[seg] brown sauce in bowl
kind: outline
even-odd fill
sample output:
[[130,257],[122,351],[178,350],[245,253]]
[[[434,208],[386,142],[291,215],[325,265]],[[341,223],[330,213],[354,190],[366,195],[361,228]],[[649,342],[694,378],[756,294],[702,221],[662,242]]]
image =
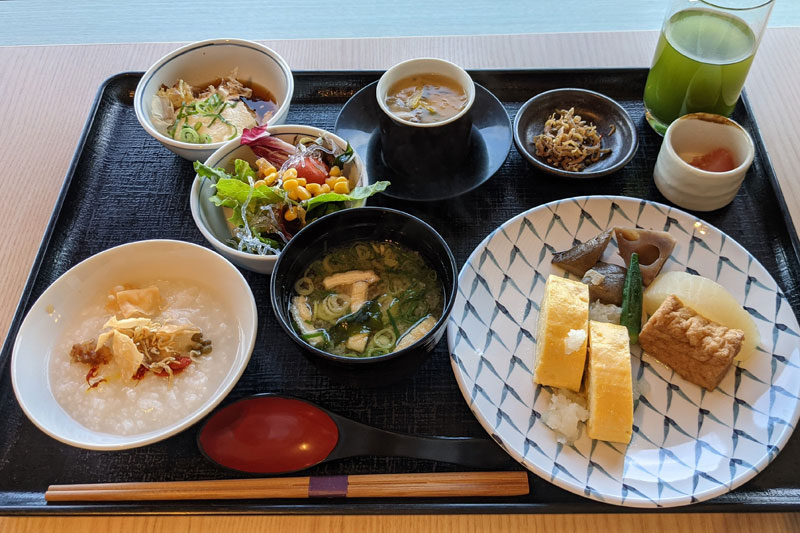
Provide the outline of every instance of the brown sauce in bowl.
[[410,122],[427,124],[446,120],[456,115],[464,109],[468,100],[466,92],[460,84],[451,78],[437,74],[415,75],[400,79],[389,88],[385,102],[390,111],[397,117]]

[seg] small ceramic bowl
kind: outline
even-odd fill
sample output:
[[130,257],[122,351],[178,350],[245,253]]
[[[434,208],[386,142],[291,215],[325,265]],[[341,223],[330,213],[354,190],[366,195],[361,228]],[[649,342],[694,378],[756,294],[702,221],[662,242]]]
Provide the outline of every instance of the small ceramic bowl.
[[[538,169],[549,174],[567,178],[576,178],[580,179],[601,177],[617,171],[624,167],[634,156],[638,147],[638,134],[631,118],[621,105],[603,94],[583,89],[567,88],[551,90],[541,93],[527,101],[519,110],[514,121],[514,142],[520,154]],[[588,123],[594,124],[602,138],[602,148],[612,150],[609,154],[579,172],[565,170],[550,165],[535,154],[534,137],[541,134],[549,117],[558,110],[574,108],[576,114]]]
[[[255,300],[247,282],[238,270],[221,256],[204,247],[182,241],[150,240],[125,244],[94,255],[68,270],[46,289],[33,305],[23,321],[14,344],[11,361],[11,378],[14,391],[21,408],[32,422],[44,432],[57,440],[76,447],[98,450],[122,450],[157,442],[186,429],[209,413],[234,387],[247,365],[254,347],[258,322]],[[175,281],[195,286],[212,293],[216,304],[225,309],[224,320],[230,330],[236,332],[239,341],[231,364],[219,385],[195,411],[174,422],[153,430],[127,435],[118,435],[89,429],[70,416],[55,398],[51,385],[50,368],[54,353],[72,328],[79,327],[81,314],[104,301],[110,288],[123,283],[146,282],[154,280]],[[119,382],[111,382],[103,386],[111,387]]]
[[[238,266],[257,273],[270,274],[278,258],[274,255],[257,255],[233,249],[228,243],[231,237],[231,230],[222,207],[215,206],[209,199],[215,192],[212,181],[196,176],[190,194],[190,209],[195,223],[203,235],[216,251]],[[221,167],[233,172],[234,160],[239,159],[247,160],[253,167],[258,158],[249,146],[241,145],[239,138],[225,144],[204,162],[211,167]],[[348,142],[335,135],[315,127],[299,125],[282,125],[267,128],[269,133],[291,144],[299,137],[327,137],[344,151]],[[365,168],[357,152],[352,160],[344,166],[343,175],[348,177],[351,189],[369,183]],[[366,204],[366,199],[356,202],[351,202],[347,207],[360,207]]]
[[193,85],[204,85],[229,75],[234,69],[238,69],[237,78],[242,81],[254,83],[269,91],[275,97],[278,108],[268,121],[269,125],[282,124],[286,118],[293,93],[294,83],[291,71],[285,60],[273,50],[255,42],[236,39],[215,39],[188,44],[168,54],[155,63],[143,76],[137,86],[134,97],[134,108],[138,121],[147,132],[167,148],[181,157],[190,161],[203,161],[228,141],[204,144],[188,143],[173,139],[159,132],[154,126],[151,119],[153,97],[162,85],[172,87],[180,78]]
[[[444,334],[447,320],[454,303],[457,278],[456,264],[452,253],[444,240],[430,225],[411,215],[393,209],[378,207],[367,207],[336,212],[310,224],[296,235],[281,253],[271,279],[271,303],[278,321],[288,335],[314,358],[338,365],[364,368],[407,359],[414,354],[426,354],[434,348]],[[443,312],[436,324],[426,335],[409,347],[383,355],[359,358],[335,355],[313,347],[301,338],[293,327],[289,313],[289,303],[294,290],[295,283],[302,272],[330,246],[351,243],[360,241],[394,241],[418,252],[436,272],[444,290],[444,303]]]
[[[752,139],[742,126],[729,118],[707,113],[693,113],[681,117],[672,122],[666,132],[658,155],[654,172],[655,183],[660,192],[674,204],[694,211],[710,211],[724,207],[734,199],[753,161],[755,148]],[[721,173],[703,170],[690,164],[695,157],[704,155],[720,148],[726,149],[732,156],[735,168]]]
[[[381,113],[379,119],[382,155],[385,163],[399,174],[413,175],[447,172],[466,161],[472,133],[472,120],[471,109],[475,99],[475,85],[469,74],[460,67],[446,60],[430,58],[419,58],[405,61],[393,66],[382,75],[376,86],[376,97]],[[418,123],[403,119],[392,113],[386,102],[388,92],[396,82],[411,76],[437,74],[452,79],[464,89],[468,100],[463,109],[450,118],[430,123]]]

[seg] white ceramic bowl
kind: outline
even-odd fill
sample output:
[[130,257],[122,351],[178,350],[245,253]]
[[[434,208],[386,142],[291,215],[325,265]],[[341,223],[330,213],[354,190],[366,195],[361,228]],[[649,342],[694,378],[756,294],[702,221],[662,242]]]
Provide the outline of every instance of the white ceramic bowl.
[[[206,248],[188,242],[165,240],[148,240],[121,245],[92,256],[73,267],[56,280],[31,307],[20,328],[12,351],[11,374],[13,388],[21,407],[30,420],[43,431],[57,440],[76,447],[99,450],[118,450],[132,448],[160,441],[189,427],[210,412],[234,387],[249,361],[255,342],[257,327],[257,312],[254,298],[248,284],[239,271],[222,257]],[[105,298],[109,288],[122,283],[156,279],[185,281],[212,291],[221,305],[231,310],[226,319],[238,332],[238,348],[231,366],[216,391],[193,413],[175,422],[153,431],[123,436],[90,430],[68,415],[55,398],[50,386],[49,369],[52,353],[71,324],[70,318],[78,315],[82,309],[96,304],[98,298]]]
[[[404,61],[395,65],[386,71],[380,78],[376,87],[376,96],[379,107],[386,115],[396,122],[416,128],[437,128],[456,121],[469,112],[475,100],[475,86],[473,80],[465,70],[457,65],[444,59],[432,58],[417,58]],[[400,118],[393,114],[386,104],[388,90],[398,81],[411,75],[438,74],[454,79],[465,91],[467,96],[467,103],[459,113],[445,120],[429,123],[423,123],[413,122]]]
[[[750,136],[741,125],[730,119],[717,115],[705,113],[694,113],[683,116],[672,122],[665,134],[654,171],[654,180],[659,191],[674,204],[694,211],[709,211],[721,208],[730,203],[736,195],[754,158],[754,145]],[[695,157],[704,155],[718,148],[724,148],[732,154],[736,168],[725,172],[713,172],[699,169],[688,163]]]
[[255,83],[270,91],[277,101],[278,109],[268,121],[270,125],[282,124],[286,118],[293,93],[294,85],[291,71],[285,60],[273,50],[255,42],[236,39],[214,39],[189,44],[168,54],[155,63],[143,76],[137,86],[134,97],[134,108],[137,118],[144,129],[153,137],[174,153],[190,161],[203,161],[228,141],[205,144],[188,143],[172,139],[158,132],[151,122],[151,99],[162,85],[171,86],[181,79],[193,85],[204,84],[228,75],[238,67],[238,79]]
[[[208,200],[214,193],[213,183],[196,175],[190,194],[190,207],[193,218],[198,228],[211,245],[221,254],[238,266],[258,273],[271,274],[278,256],[261,256],[236,250],[227,244],[232,235],[222,208],[215,205]],[[249,147],[240,144],[240,140],[236,139],[225,144],[204,162],[207,166],[224,168],[232,172],[235,159],[244,159],[253,165],[258,158]],[[336,135],[315,127],[299,125],[281,125],[268,128],[269,133],[292,144],[296,137],[315,137],[326,136],[342,149],[346,149],[347,142]],[[351,188],[369,183],[364,164],[356,152],[353,158],[343,169],[343,174],[349,178]],[[359,207],[367,203],[363,200],[358,202],[354,202],[349,207]]]

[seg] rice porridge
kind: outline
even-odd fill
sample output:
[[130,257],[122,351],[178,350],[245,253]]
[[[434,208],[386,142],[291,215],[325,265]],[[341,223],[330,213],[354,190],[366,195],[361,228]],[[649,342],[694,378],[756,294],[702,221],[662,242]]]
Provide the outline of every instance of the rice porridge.
[[112,367],[106,371],[105,380],[92,387],[87,373],[93,365],[72,361],[71,352],[74,345],[97,339],[112,315],[106,308],[106,287],[100,288],[95,302],[73,318],[49,358],[49,381],[53,395],[67,414],[91,430],[120,435],[134,435],[156,430],[181,420],[199,409],[217,390],[232,368],[238,347],[239,328],[230,310],[221,306],[213,291],[186,282],[157,280],[136,285],[140,287],[156,286],[160,294],[160,312],[152,318],[163,324],[181,324],[190,323],[202,332],[201,338],[211,341],[211,353],[199,355],[187,366],[169,377],[157,375],[148,371],[140,380],[123,379],[119,371],[114,373],[112,363],[101,365],[100,368]]

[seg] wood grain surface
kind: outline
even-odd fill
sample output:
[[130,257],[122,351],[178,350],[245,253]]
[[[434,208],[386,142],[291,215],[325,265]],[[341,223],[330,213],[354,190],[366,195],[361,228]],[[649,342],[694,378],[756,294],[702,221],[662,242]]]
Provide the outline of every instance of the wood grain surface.
[[[0,210],[0,296],[0,336],[5,336],[95,95],[102,80],[121,71],[144,70],[162,55],[177,47],[175,43],[150,44],[0,47],[0,125],[1,162],[4,174],[0,181],[4,209]],[[572,529],[630,531],[654,530],[739,531],[800,531],[799,514],[779,513],[774,514],[552,515],[354,517],[336,516],[278,516],[60,517],[0,517],[0,532],[38,531],[240,531],[288,529],[307,531],[396,531],[419,530],[456,531],[553,530]],[[647,67],[650,63],[657,36],[654,32],[603,33],[370,39],[263,41],[282,54],[294,70],[384,69],[401,60],[421,56],[443,57],[469,68]],[[800,190],[795,169],[800,153],[794,130],[800,119],[796,88],[800,83],[800,64],[796,60],[796,50],[800,49],[800,28],[770,29],[764,37],[746,87],[793,220],[800,220]],[[120,168],[115,180],[125,175],[124,163]]]

